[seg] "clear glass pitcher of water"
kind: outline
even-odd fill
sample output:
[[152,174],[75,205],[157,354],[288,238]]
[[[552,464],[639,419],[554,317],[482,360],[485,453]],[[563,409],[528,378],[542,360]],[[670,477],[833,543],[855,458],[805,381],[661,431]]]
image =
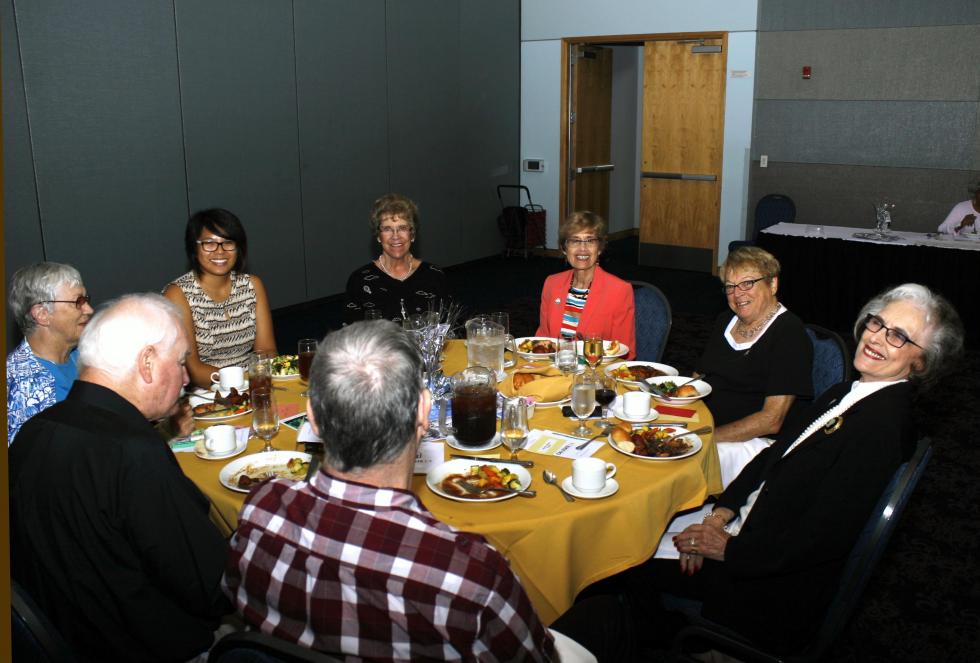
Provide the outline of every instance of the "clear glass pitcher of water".
[[504,351],[507,340],[505,327],[484,316],[469,319],[466,323],[467,345],[467,358],[469,366],[482,366],[491,370],[499,378],[503,377],[504,357]]

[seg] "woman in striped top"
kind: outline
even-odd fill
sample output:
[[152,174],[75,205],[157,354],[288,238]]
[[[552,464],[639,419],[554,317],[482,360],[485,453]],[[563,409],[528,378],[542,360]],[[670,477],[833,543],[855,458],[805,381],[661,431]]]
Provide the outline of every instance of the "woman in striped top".
[[276,352],[271,313],[264,286],[258,277],[247,273],[247,238],[240,220],[229,211],[215,208],[196,213],[188,221],[185,233],[185,249],[192,269],[168,285],[163,294],[181,308],[187,334],[194,340],[186,365],[193,384],[207,388],[211,386],[211,372],[226,366],[244,366],[251,352]]
[[627,359],[635,357],[635,330],[633,290],[631,284],[604,271],[598,264],[598,259],[605,246],[607,238],[607,222],[600,216],[587,210],[573,213],[559,224],[559,243],[572,269],[549,276],[543,286],[538,330],[535,335],[551,337],[600,334],[604,340],[616,340],[630,347]]

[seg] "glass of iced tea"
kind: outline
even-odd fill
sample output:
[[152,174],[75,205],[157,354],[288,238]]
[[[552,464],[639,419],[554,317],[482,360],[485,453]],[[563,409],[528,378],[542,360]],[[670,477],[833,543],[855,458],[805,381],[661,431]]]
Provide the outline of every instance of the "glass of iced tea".
[[[298,364],[301,380],[308,385],[312,363],[316,353],[317,345],[316,339],[300,339],[298,342]],[[300,396],[307,396],[308,392],[304,390]]]

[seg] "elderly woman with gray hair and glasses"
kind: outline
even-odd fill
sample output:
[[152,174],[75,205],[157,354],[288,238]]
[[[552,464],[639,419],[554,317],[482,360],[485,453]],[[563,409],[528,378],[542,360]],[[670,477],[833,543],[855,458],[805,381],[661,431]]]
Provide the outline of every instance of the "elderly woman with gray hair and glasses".
[[6,360],[7,382],[8,447],[26,420],[65,398],[78,373],[76,345],[93,312],[80,272],[71,265],[52,262],[41,262],[20,269],[11,276],[8,303],[13,317],[25,337]]
[[[930,384],[955,364],[963,349],[963,326],[955,309],[941,296],[918,284],[903,284],[879,294],[862,309],[854,327],[857,349],[852,363],[861,376],[856,382],[837,384],[819,397],[802,415],[787,422],[774,444],[756,456],[727,488],[700,524],[693,524],[672,538],[681,559],[677,561],[657,559],[634,571],[631,584],[646,592],[645,608],[652,590],[702,600],[701,615],[736,631],[775,653],[787,654],[801,648],[812,638],[832,597],[849,554],[871,512],[897,468],[911,456],[916,441],[911,405],[916,383]],[[648,624],[658,624],[657,617],[644,612]]]

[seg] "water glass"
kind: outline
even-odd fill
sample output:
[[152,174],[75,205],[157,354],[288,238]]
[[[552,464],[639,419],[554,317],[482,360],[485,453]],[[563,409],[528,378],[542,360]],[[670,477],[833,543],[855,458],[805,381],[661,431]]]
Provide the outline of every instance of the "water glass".
[[556,361],[557,366],[564,376],[572,373],[576,370],[578,365],[577,346],[577,341],[573,339],[559,338],[557,346]]
[[593,413],[596,403],[595,396],[596,388],[591,373],[586,372],[574,376],[572,388],[572,409],[579,421],[579,425],[572,434],[581,437],[591,437],[592,431],[584,422]]

